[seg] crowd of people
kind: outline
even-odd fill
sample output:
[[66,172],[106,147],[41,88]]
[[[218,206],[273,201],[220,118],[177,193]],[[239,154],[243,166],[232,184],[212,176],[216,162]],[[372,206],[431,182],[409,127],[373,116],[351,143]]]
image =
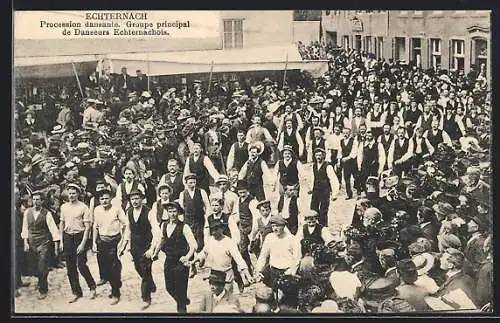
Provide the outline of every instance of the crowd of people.
[[[281,85],[271,78],[205,82],[197,81],[177,87],[151,82],[140,71],[132,78],[124,67],[120,75],[102,74],[80,94],[77,87],[51,94],[37,105],[19,99],[16,104],[15,186],[17,293],[22,293],[23,275],[38,276],[39,300],[47,297],[50,287],[50,267],[66,267],[72,294],[69,304],[84,296],[78,277],[83,275],[91,298],[96,298],[96,286],[111,284],[111,305],[120,302],[122,253],[130,251],[141,285],[142,308],[149,307],[159,279],[151,274],[151,267],[161,251],[165,254],[164,282],[180,313],[188,311],[187,285],[200,268],[210,268],[209,289],[198,311],[240,313],[236,288],[241,292],[258,281],[266,286],[256,290],[254,312],[272,313],[327,312],[362,313],[493,310],[490,132],[491,102],[484,71],[456,72],[425,70],[352,51],[336,55],[327,74],[315,80],[303,72],[300,78]],[[339,236],[329,231],[329,210],[343,202],[344,198],[356,200],[351,220]],[[92,274],[87,265],[87,256],[96,253],[100,272]],[[25,259],[34,259],[31,266],[24,266]]]

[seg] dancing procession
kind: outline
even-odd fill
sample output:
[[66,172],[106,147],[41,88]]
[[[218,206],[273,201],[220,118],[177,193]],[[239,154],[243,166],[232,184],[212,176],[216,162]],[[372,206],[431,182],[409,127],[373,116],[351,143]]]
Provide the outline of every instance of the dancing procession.
[[15,302],[27,312],[43,312],[43,307],[55,302],[61,305],[57,312],[113,312],[113,308],[121,308],[120,312],[189,313],[266,313],[276,315],[295,313],[320,313],[493,312],[492,169],[490,153],[491,94],[485,65],[471,67],[471,71],[420,67],[417,62],[383,58],[366,51],[339,48],[319,41],[306,46],[300,42],[297,49],[304,59],[328,61],[328,70],[320,76],[299,70],[278,73],[236,74],[237,78],[216,77],[215,72],[178,83],[151,78],[139,69],[133,77],[125,64],[116,74],[106,70],[48,89],[43,98],[16,95],[15,110]]

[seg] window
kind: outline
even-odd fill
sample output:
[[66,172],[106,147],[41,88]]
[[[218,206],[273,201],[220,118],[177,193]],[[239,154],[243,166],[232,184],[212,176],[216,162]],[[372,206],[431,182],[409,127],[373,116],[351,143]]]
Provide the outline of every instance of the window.
[[354,48],[357,50],[361,50],[362,48],[362,40],[361,35],[355,35],[355,41]]
[[223,20],[224,33],[223,48],[243,48],[243,19],[234,19],[232,20]]
[[417,67],[421,67],[421,39],[419,38],[412,38],[411,41],[412,50],[411,55],[411,59],[413,62]]
[[383,37],[377,37],[377,44],[375,49],[377,58],[379,58],[383,57]]
[[396,60],[403,60],[405,59],[406,49],[406,39],[403,37],[395,37],[394,40],[394,47],[393,58]]
[[465,49],[464,51],[465,44],[464,40],[452,40],[451,49],[452,55],[451,68],[457,70],[463,70],[464,68],[464,57]]
[[343,48],[346,50],[350,50],[350,46],[349,42],[350,44],[349,36],[345,35],[347,36],[343,36]]
[[439,39],[434,38],[430,40],[431,60],[430,64],[432,68],[438,69],[436,68],[441,65],[441,40]]
[[325,13],[326,16],[329,16],[330,14],[330,10],[326,10]]
[[372,40],[371,36],[366,36],[365,39],[365,48],[364,50],[369,53],[373,53],[372,46]]

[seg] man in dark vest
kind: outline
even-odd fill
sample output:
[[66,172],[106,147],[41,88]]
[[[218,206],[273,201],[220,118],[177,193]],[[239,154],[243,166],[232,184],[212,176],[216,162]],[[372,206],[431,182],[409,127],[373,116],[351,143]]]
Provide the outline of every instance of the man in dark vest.
[[175,159],[170,159],[167,164],[167,168],[168,172],[162,176],[160,180],[158,185],[168,184],[168,185],[172,190],[170,196],[172,200],[177,200],[180,194],[184,189],[183,174],[179,170],[179,162]]
[[301,136],[298,130],[293,128],[293,124],[291,119],[285,119],[285,126],[283,130],[280,134],[278,140],[278,150],[282,149],[283,146],[288,145],[292,147],[296,156],[302,157],[304,152],[304,144]]
[[33,207],[26,209],[23,219],[21,236],[24,240],[24,252],[32,251],[36,258],[38,282],[39,300],[46,298],[48,290],[48,283],[47,279],[49,271],[50,254],[49,252],[52,241],[55,241],[55,252],[57,257],[59,249],[60,234],[50,211],[43,207],[42,193],[39,191],[32,192]]
[[[326,245],[335,239],[331,234],[327,227],[324,226],[319,223],[319,213],[313,210],[311,210],[306,213],[304,217],[306,223],[298,231],[296,235],[297,240],[300,241],[301,245],[305,245],[301,240],[308,240],[315,243]],[[304,254],[304,251],[301,252]]]
[[274,186],[274,191],[278,185],[280,195],[283,195],[285,190],[287,183],[291,185],[295,185],[298,192],[299,188],[299,167],[297,166],[301,163],[297,160],[292,147],[286,144],[281,151],[282,157],[277,164],[276,170],[277,174],[274,178],[276,178],[276,182]]
[[323,131],[323,129],[319,127],[315,127],[313,130],[313,137],[310,142],[309,144],[307,158],[308,162],[314,162],[314,156],[313,152],[314,152],[316,148],[320,148],[325,149],[324,129]]
[[343,172],[346,191],[347,195],[346,199],[351,199],[353,196],[351,185],[351,178],[355,178],[357,173],[356,161],[357,155],[357,150],[358,144],[355,138],[351,136],[351,131],[349,128],[345,128],[342,130],[344,137],[340,142],[340,147],[338,157],[338,167],[342,167]]
[[384,165],[382,165],[384,171],[389,169],[388,166],[387,160],[389,149],[393,141],[395,136],[390,132],[391,130],[391,125],[387,124],[383,124],[382,134],[376,139],[378,143],[382,144],[384,151]]
[[457,141],[461,136],[462,138],[462,133],[459,125],[457,121],[457,116],[455,112],[455,109],[449,105],[448,104],[445,108],[445,114],[443,117],[443,129],[449,136],[452,141]]
[[172,192],[172,188],[167,184],[163,183],[164,184],[159,184],[158,188],[157,188],[160,198],[152,204],[150,212],[151,214],[156,220],[158,224],[161,223],[161,220],[165,213],[166,213],[165,206],[167,203],[173,201],[171,197]]
[[238,213],[239,217],[238,226],[240,233],[240,237],[239,248],[240,252],[248,267],[250,272],[252,272],[252,265],[248,249],[250,241],[249,236],[253,228],[254,218],[258,216],[257,205],[257,200],[250,194],[249,189],[249,183],[244,180],[239,180],[237,184],[237,190],[239,197],[238,209]]
[[406,130],[403,126],[397,129],[397,135],[390,146],[387,159],[388,159],[388,165],[389,169],[393,169],[394,174],[401,178],[403,172],[407,171],[408,167],[407,160],[411,157],[408,153],[409,141],[406,137]]
[[311,186],[308,194],[312,194],[310,208],[318,212],[319,214],[319,223],[325,226],[328,226],[328,212],[330,201],[335,201],[339,192],[339,184],[338,179],[331,165],[325,162],[326,152],[323,148],[316,148],[314,153],[316,162],[313,163],[312,172],[309,177],[311,180]]
[[237,139],[238,141],[233,144],[230,149],[227,159],[227,169],[235,168],[239,171],[244,164],[248,159],[248,144],[245,140],[246,136],[244,129],[238,129],[237,134]]
[[296,191],[297,193],[296,185],[292,183],[287,183],[285,186],[285,190],[284,194],[280,196],[278,203],[278,213],[287,221],[286,226],[291,233],[295,235],[298,229],[298,215],[299,211]]
[[151,293],[156,292],[156,286],[153,280],[151,271],[152,267],[152,255],[154,251],[154,247],[153,238],[158,239],[159,233],[159,223],[156,218],[142,202],[144,195],[140,190],[133,190],[129,195],[130,202],[132,207],[127,211],[127,215],[129,223],[130,233],[130,250],[135,268],[141,279],[141,296],[143,303],[141,309],[145,309],[149,307],[151,303]]
[[[204,229],[206,217],[206,212],[209,210],[210,204],[207,193],[204,189],[197,187],[197,176],[194,174],[189,174],[185,177],[186,189],[180,194],[179,203],[184,210],[183,222],[190,227],[195,237],[197,244],[197,253],[203,249],[204,245]],[[196,268],[193,264],[191,268],[190,278],[197,274]]]
[[154,260],[160,251],[165,252],[164,273],[165,287],[170,296],[175,300],[178,313],[186,313],[187,306],[190,302],[187,296],[189,273],[189,261],[193,256],[197,248],[197,244],[193,234],[189,226],[178,218],[183,212],[182,207],[176,202],[169,202],[166,206],[166,218],[162,218],[161,231],[161,238],[155,248],[153,255]]
[[385,162],[384,160],[385,156],[384,151],[382,144],[375,142],[373,135],[371,130],[367,130],[365,140],[360,148],[358,153],[357,160],[359,176],[358,178],[361,190],[361,191],[366,193],[366,181],[369,176],[379,176],[382,172],[382,167]]
[[409,144],[408,153],[412,155],[411,160],[412,163],[415,168],[419,166],[424,164],[424,160],[434,153],[434,148],[431,144],[427,138],[423,137],[424,129],[419,127],[415,129],[414,136],[410,140]]
[[424,134],[423,136],[428,139],[430,143],[433,147],[436,152],[438,147],[439,143],[444,143],[452,147],[452,143],[450,138],[446,131],[439,129],[439,119],[435,118],[434,120],[433,118],[431,125],[431,129],[427,130]]
[[143,185],[136,179],[136,170],[126,166],[123,170],[124,181],[118,185],[116,192],[115,200],[120,203],[121,208],[125,211],[128,209],[129,205],[128,194],[133,190],[137,189],[145,193],[145,189]]
[[219,174],[215,168],[211,160],[206,156],[202,152],[202,148],[200,143],[195,143],[193,146],[193,150],[191,155],[186,161],[184,169],[184,178],[189,174],[195,174],[197,179],[197,186],[202,189],[209,193],[210,177],[215,181],[219,176]]
[[271,175],[267,165],[263,159],[260,156],[264,150],[264,144],[261,142],[255,142],[248,146],[249,157],[248,161],[244,164],[239,173],[239,179],[245,179],[248,183],[249,187],[248,188],[250,192],[257,200],[261,201],[266,199],[264,188],[264,178],[267,182],[271,177]]

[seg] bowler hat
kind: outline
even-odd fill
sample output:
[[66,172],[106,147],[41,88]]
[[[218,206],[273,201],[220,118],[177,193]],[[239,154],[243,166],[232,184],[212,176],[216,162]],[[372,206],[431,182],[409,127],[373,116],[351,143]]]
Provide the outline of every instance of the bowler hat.
[[166,208],[173,207],[177,209],[179,213],[183,213],[184,211],[183,209],[177,201],[172,201],[164,204],[164,208]]
[[288,151],[294,155],[295,153],[292,146],[290,145],[284,145],[281,152],[282,154],[284,151]]
[[236,189],[239,190],[248,190],[248,188],[249,186],[247,181],[245,180],[238,180],[237,182]]
[[229,282],[226,281],[226,273],[222,271],[211,270],[210,275],[208,278],[210,284],[221,284],[223,285]]
[[128,195],[129,200],[132,196],[139,195],[141,197],[145,197],[144,193],[141,190],[137,189],[132,189],[130,193]]
[[381,302],[388,298],[393,296],[397,294],[395,282],[391,280],[384,277],[374,279],[365,286],[363,294],[363,298],[367,306],[374,307],[378,307]]

